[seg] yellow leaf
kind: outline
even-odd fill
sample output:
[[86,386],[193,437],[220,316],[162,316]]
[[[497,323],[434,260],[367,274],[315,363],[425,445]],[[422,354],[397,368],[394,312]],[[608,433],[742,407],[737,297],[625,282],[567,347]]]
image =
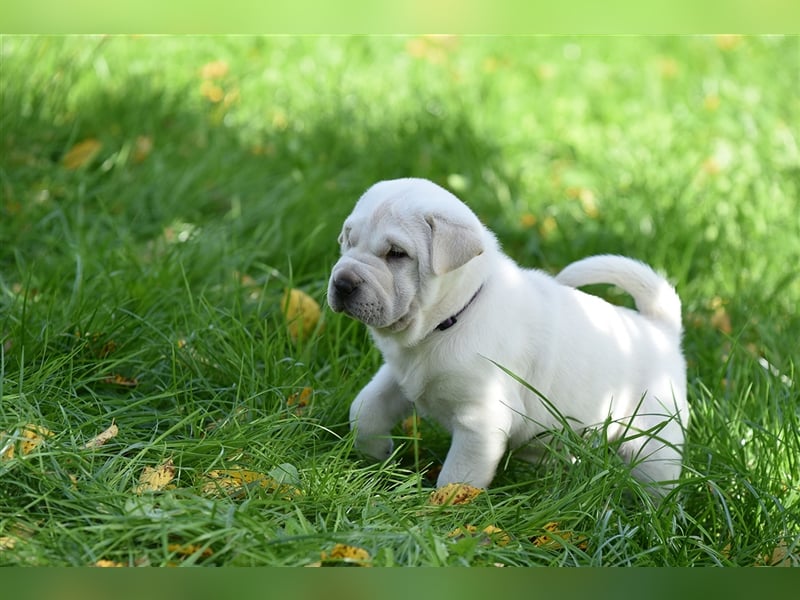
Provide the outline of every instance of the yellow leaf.
[[299,392],[290,395],[287,400],[287,406],[293,409],[295,414],[302,414],[308,406],[313,395],[313,389],[310,387],[305,387]]
[[321,312],[319,304],[307,294],[297,289],[287,289],[284,293],[282,298],[281,307],[287,323],[289,332],[293,340],[306,339],[314,330],[320,318]]
[[456,483],[450,483],[434,491],[429,498],[429,502],[434,505],[445,505],[468,504],[484,490],[466,484]]
[[269,476],[262,473],[250,470],[236,468],[210,471],[206,476],[206,481],[203,485],[202,492],[208,495],[218,495],[222,494],[235,497],[243,493],[245,488],[252,486],[257,486],[280,494],[282,498],[289,500],[303,494],[300,490],[292,485],[281,483]]
[[329,553],[321,552],[321,562],[322,566],[358,566],[363,567],[370,566],[371,558],[370,554],[363,548],[341,544],[336,544]]
[[411,415],[401,422],[401,427],[405,436],[410,439],[422,440],[422,436],[420,431],[421,419],[415,415]]
[[93,565],[96,567],[106,568],[125,567],[123,563],[106,559],[100,559]]
[[42,426],[34,424],[27,424],[10,435],[3,433],[0,437],[0,443],[2,443],[2,447],[0,447],[0,459],[7,460],[14,459],[17,448],[22,456],[29,454],[45,441],[45,438],[54,436],[53,432]]
[[[555,549],[562,548],[565,542],[572,541],[580,550],[586,550],[588,546],[588,540],[583,536],[574,536],[574,532],[565,531],[561,531],[559,523],[555,522],[549,522],[542,528],[548,533],[532,537],[530,541],[538,547],[550,550]],[[575,537],[574,541],[571,539]]]
[[102,148],[102,143],[98,140],[94,138],[89,138],[74,145],[62,158],[62,163],[65,168],[72,170],[76,170],[89,164],[95,158]]
[[172,481],[175,476],[175,468],[172,459],[169,459],[157,467],[144,467],[139,479],[139,482],[133,493],[140,495],[146,492],[151,492],[162,491]]
[[217,60],[205,64],[201,68],[201,77],[204,79],[215,79],[224,77],[229,71],[229,66],[227,62],[223,60]]
[[113,423],[105,430],[84,444],[84,449],[90,449],[97,448],[103,445],[118,434],[118,427]]
[[214,554],[211,548],[202,546],[197,544],[178,544],[174,543],[172,544],[168,544],[167,549],[170,552],[186,557],[199,553],[201,557],[206,558]]
[[[495,543],[500,546],[506,546],[511,540],[510,536],[503,530],[493,525],[487,525],[481,532],[481,544],[484,545]],[[478,528],[469,524],[464,527],[465,531],[460,528],[454,530],[448,534],[448,537],[459,539],[468,535],[472,536],[476,534]]]
[[527,212],[520,215],[520,223],[522,227],[527,229],[532,227],[537,224],[537,219],[535,215],[531,213]]
[[540,223],[539,228],[539,232],[542,238],[546,239],[556,232],[558,225],[556,219],[551,215],[547,215]]
[[153,148],[153,139],[149,136],[140,135],[135,139],[132,157],[133,162],[136,164],[143,162],[150,154]]
[[0,536],[0,551],[7,550],[13,550],[17,542],[17,538],[8,536]]
[[119,386],[124,387],[133,388],[138,385],[138,380],[135,378],[130,378],[123,376],[119,374],[114,374],[105,378],[104,378],[103,382],[107,384]]
[[219,86],[207,80],[202,82],[200,89],[200,93],[211,102],[216,103],[222,101],[225,95],[224,90]]
[[709,303],[709,308],[713,311],[710,318],[710,325],[728,336],[732,333],[732,327],[730,317],[725,307],[726,306],[726,302],[716,295]]
[[742,35],[738,34],[720,34],[715,36],[715,41],[717,46],[720,50],[727,51],[731,50],[738,46],[742,41]]

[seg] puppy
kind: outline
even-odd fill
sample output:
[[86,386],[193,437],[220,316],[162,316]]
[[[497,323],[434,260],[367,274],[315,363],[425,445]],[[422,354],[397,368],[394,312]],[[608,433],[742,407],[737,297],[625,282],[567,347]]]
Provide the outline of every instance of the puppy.
[[[569,265],[555,278],[539,270],[522,269],[502,252],[495,237],[460,199],[427,179],[399,179],[376,183],[365,192],[345,222],[339,239],[342,255],[332,270],[328,290],[329,306],[367,324],[385,362],[350,407],[350,420],[358,449],[377,459],[388,459],[393,449],[390,430],[416,406],[420,414],[438,421],[453,436],[437,485],[459,482],[488,487],[505,452],[512,448],[534,456],[536,435],[561,427],[565,418],[576,431],[609,423],[607,436],[622,439],[619,452],[632,466],[632,473],[658,496],[668,492],[680,475],[684,431],[688,423],[685,364],[680,345],[682,332],[680,299],[667,281],[641,262],[619,256],[593,256]],[[596,283],[613,283],[633,296],[638,310],[615,306],[575,288]]]

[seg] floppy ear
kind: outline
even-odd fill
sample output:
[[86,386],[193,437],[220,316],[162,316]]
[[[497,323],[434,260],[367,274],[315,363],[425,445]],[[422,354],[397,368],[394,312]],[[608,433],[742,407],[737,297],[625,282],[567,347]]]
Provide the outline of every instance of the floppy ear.
[[483,253],[484,249],[483,242],[477,230],[473,227],[450,220],[440,215],[430,215],[425,218],[431,229],[431,237],[430,256],[432,272],[436,275],[441,275],[457,269],[475,257]]
[[341,246],[348,240],[351,228],[348,226],[344,226],[337,239],[338,244]]

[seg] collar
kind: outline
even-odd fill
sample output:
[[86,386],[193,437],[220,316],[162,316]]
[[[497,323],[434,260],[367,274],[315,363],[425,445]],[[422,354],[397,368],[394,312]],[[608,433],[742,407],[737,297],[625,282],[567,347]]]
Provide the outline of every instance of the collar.
[[472,304],[482,289],[484,285],[481,285],[465,306],[456,313],[443,321],[435,328],[436,330],[443,331],[451,327],[457,323],[457,319]]

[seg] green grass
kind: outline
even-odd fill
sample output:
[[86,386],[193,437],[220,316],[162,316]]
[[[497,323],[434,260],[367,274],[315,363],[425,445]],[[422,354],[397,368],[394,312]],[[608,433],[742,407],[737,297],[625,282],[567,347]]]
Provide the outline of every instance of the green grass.
[[[0,565],[90,565],[103,558],[128,564],[305,565],[340,543],[366,548],[376,565],[753,565],[780,549],[796,562],[800,553],[800,396],[797,383],[800,289],[799,38],[418,38],[0,37],[0,431],[11,434],[30,422],[55,433],[30,454],[0,461]],[[324,327],[308,340],[292,343],[279,307],[284,287],[297,287],[323,303],[340,224],[361,192],[378,179],[425,176],[453,189],[496,231],[507,252],[523,264],[553,271],[588,253],[617,252],[640,258],[669,274],[684,302],[692,416],[684,477],[677,491],[657,508],[641,493],[599,434],[583,438],[561,431],[551,457],[540,466],[509,460],[491,489],[466,506],[429,507],[433,468],[443,460],[449,441],[433,423],[420,423],[421,442],[407,435],[392,463],[371,465],[353,452],[346,422],[349,403],[381,361],[362,325],[325,310]],[[285,464],[301,496],[256,486],[222,499],[203,491],[206,473],[238,465],[267,475]],[[134,495],[141,470],[170,458],[176,467],[175,489]],[[94,158],[76,170],[64,168],[66,152],[88,138],[103,144]],[[509,542],[447,535],[465,525],[500,527]],[[120,434],[96,450],[81,447],[114,421]],[[314,389],[309,406],[298,412],[288,399],[305,388]],[[564,532],[552,545],[536,544],[551,521]],[[228,65],[216,79],[205,79],[203,66],[217,60]],[[214,553],[177,554],[171,544],[195,544]],[[135,388],[108,383],[112,375],[137,379]]]

